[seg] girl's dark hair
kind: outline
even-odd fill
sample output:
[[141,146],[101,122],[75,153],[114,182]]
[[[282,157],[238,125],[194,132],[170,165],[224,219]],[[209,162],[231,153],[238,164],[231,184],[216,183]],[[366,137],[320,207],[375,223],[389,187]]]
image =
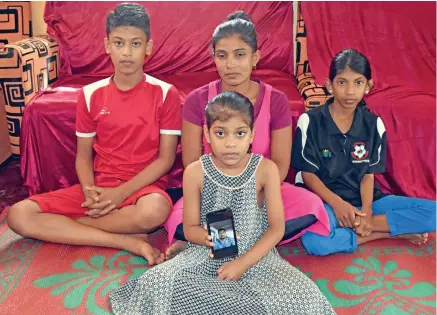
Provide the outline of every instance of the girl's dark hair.
[[217,95],[211,100],[208,103],[205,110],[206,112],[206,121],[208,129],[211,127],[214,122],[218,120],[224,122],[228,121],[229,119],[237,113],[242,116],[242,117],[252,131],[253,130],[254,118],[254,111],[253,106],[249,99],[241,94],[236,92],[231,91],[227,91]]
[[122,26],[131,26],[136,27],[144,31],[148,40],[150,40],[150,19],[148,14],[145,8],[139,4],[133,3],[122,3],[117,6],[113,12],[111,12],[107,15],[106,28],[107,37],[113,29]]
[[[333,59],[330,64],[329,77],[330,81],[332,82],[336,76],[344,71],[348,68],[353,71],[362,75],[368,80],[372,79],[371,71],[371,67],[367,57],[358,51],[353,49],[345,49],[338,53]],[[366,103],[363,98],[357,106],[366,107]]]
[[244,42],[251,47],[253,52],[257,52],[257,34],[254,25],[248,15],[241,11],[236,11],[228,16],[225,22],[219,25],[215,30],[213,34],[212,41],[212,48],[214,53],[217,42],[222,39],[234,35],[239,35]]

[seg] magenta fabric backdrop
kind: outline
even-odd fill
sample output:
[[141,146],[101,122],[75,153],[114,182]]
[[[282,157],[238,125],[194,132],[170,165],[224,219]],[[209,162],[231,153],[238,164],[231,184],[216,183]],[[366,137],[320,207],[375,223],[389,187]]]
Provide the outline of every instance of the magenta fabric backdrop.
[[[147,62],[144,68],[147,73],[167,75],[177,73],[215,71],[209,47],[214,29],[231,13],[237,10],[244,10],[252,19],[255,25],[259,36],[258,43],[263,57],[258,68],[267,68],[293,73],[293,33],[292,29],[293,21],[292,2],[223,2],[205,1],[172,2],[140,2],[149,12],[151,23],[151,38],[154,42],[154,51]],[[106,35],[105,26],[107,13],[113,10],[119,2],[69,2],[54,1],[46,3],[45,20],[48,26],[48,33],[59,42],[62,59],[62,66],[61,73],[88,75],[108,75],[112,73],[112,66],[109,56],[104,53],[103,40]]]

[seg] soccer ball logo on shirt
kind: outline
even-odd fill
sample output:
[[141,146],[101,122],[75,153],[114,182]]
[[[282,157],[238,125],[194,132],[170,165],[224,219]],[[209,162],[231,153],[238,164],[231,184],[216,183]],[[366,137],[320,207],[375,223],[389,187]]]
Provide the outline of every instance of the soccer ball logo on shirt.
[[370,161],[366,159],[368,157],[369,153],[369,152],[366,148],[366,146],[364,142],[357,142],[352,145],[354,151],[351,152],[352,159],[353,157],[352,163],[365,163]]

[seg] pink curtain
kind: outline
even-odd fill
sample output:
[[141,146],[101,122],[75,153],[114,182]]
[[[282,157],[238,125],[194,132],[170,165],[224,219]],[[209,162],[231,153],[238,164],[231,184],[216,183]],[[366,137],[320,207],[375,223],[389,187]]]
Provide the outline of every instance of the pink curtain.
[[[293,14],[291,2],[215,2],[211,1],[199,2],[160,2],[139,2],[149,11],[151,23],[151,38],[154,42],[154,51],[144,67],[145,71],[152,74],[160,74],[164,75],[185,72],[194,72],[215,71],[211,57],[209,47],[214,29],[231,13],[237,10],[244,10],[252,19],[256,26],[259,35],[258,42],[263,57],[258,67],[286,71],[293,74],[293,33],[292,28]],[[110,59],[104,52],[103,41],[106,35],[105,26],[107,13],[113,10],[119,2],[105,2],[47,1],[45,12],[45,20],[48,25],[48,33],[59,41],[60,47],[62,68],[60,73],[88,75],[108,75],[112,73],[112,65]]]
[[302,1],[301,7],[307,33],[308,53],[311,69],[318,83],[323,84],[328,74],[331,58],[344,48],[354,48],[359,50],[368,57],[372,66],[376,88],[384,88],[396,85],[413,86],[427,92],[435,93],[436,57],[436,33],[435,29],[436,13],[436,2],[370,2],[358,1],[336,2],[310,2]]

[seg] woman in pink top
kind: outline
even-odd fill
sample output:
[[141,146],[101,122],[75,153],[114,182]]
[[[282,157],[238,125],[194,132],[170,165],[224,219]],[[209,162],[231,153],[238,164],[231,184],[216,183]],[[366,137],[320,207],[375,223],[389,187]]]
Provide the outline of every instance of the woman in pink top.
[[[287,98],[283,93],[262,82],[250,79],[251,73],[256,66],[260,58],[260,53],[257,47],[257,38],[255,27],[246,14],[240,11],[230,15],[226,21],[218,26],[213,35],[213,56],[216,67],[221,79],[210,83],[193,91],[187,96],[183,109],[182,142],[182,155],[184,167],[199,159],[201,155],[211,152],[203,137],[203,131],[206,103],[222,91],[236,91],[247,97],[254,104],[255,122],[255,136],[252,146],[252,152],[261,154],[273,160],[279,168],[282,184],[281,189],[285,212],[286,230],[284,237],[280,244],[290,241],[298,237],[307,230],[324,235],[329,235],[329,220],[322,201],[318,196],[302,188],[296,187],[284,181],[289,171],[291,154],[292,138],[291,115]],[[170,258],[185,248],[186,244],[183,234],[183,197],[176,204],[165,225],[171,245],[165,255]]]

